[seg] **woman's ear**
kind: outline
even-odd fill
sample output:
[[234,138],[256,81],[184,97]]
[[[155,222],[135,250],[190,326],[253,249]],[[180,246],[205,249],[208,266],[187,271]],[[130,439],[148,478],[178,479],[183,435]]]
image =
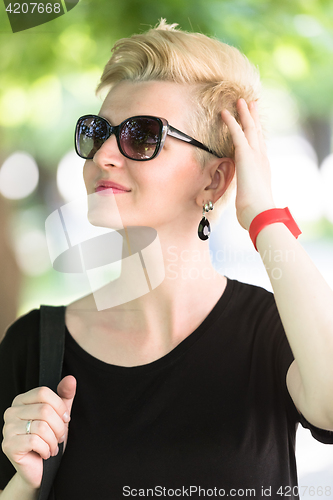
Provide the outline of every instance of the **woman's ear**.
[[211,191],[211,198],[216,202],[225,192],[228,188],[234,177],[235,173],[235,163],[233,159],[227,158],[219,159],[218,164],[214,168],[212,174],[212,181],[210,185],[205,188],[205,191]]

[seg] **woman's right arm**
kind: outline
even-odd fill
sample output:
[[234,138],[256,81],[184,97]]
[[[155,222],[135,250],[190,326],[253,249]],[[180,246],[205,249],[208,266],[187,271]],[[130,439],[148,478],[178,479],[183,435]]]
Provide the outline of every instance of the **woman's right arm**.
[[[4,420],[2,450],[17,471],[0,495],[1,500],[35,500],[38,495],[43,473],[43,461],[58,454],[58,444],[62,442],[66,445],[68,433],[68,425],[72,405],[76,390],[76,379],[72,376],[66,376],[58,385],[57,394],[47,387],[38,387],[18,396],[14,399],[11,407],[7,408],[4,414]],[[30,431],[27,434],[27,424],[31,420]]]

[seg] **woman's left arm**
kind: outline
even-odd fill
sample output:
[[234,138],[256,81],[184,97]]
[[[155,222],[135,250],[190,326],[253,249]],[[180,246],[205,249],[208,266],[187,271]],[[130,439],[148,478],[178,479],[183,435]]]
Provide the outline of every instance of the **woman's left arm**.
[[[297,408],[311,424],[323,429],[333,430],[333,292],[305,251],[285,225],[281,223],[274,223],[261,230],[257,237],[256,244],[271,282],[275,299],[287,337],[295,358],[288,371],[287,384],[289,392]],[[236,104],[243,130],[229,112],[224,109],[222,116],[230,131],[235,147],[235,157],[237,181],[236,207],[237,217],[242,227],[248,230],[254,217],[265,210],[275,208],[271,191],[270,170],[265,143],[262,132],[256,103],[248,104],[242,98]]]

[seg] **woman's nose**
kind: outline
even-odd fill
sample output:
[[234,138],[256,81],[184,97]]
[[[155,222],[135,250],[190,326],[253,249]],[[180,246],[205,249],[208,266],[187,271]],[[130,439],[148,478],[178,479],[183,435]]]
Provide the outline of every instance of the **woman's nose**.
[[102,145],[95,154],[93,158],[94,163],[102,168],[108,168],[111,166],[123,166],[125,158],[121,153],[118,146],[116,137],[113,133]]

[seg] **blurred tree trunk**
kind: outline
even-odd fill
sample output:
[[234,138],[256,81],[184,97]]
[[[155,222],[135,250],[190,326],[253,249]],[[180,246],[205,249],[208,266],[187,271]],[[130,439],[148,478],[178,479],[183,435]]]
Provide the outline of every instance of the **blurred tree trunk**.
[[330,119],[325,117],[324,118],[312,117],[307,120],[305,127],[305,131],[308,139],[312,145],[316,152],[318,159],[318,166],[320,167],[324,159],[331,153],[332,131],[332,127]]
[[1,341],[9,325],[17,318],[19,298],[19,293],[21,282],[21,273],[16,260],[13,248],[11,247],[8,228],[9,224],[9,216],[10,210],[7,201],[0,195],[0,341]]

